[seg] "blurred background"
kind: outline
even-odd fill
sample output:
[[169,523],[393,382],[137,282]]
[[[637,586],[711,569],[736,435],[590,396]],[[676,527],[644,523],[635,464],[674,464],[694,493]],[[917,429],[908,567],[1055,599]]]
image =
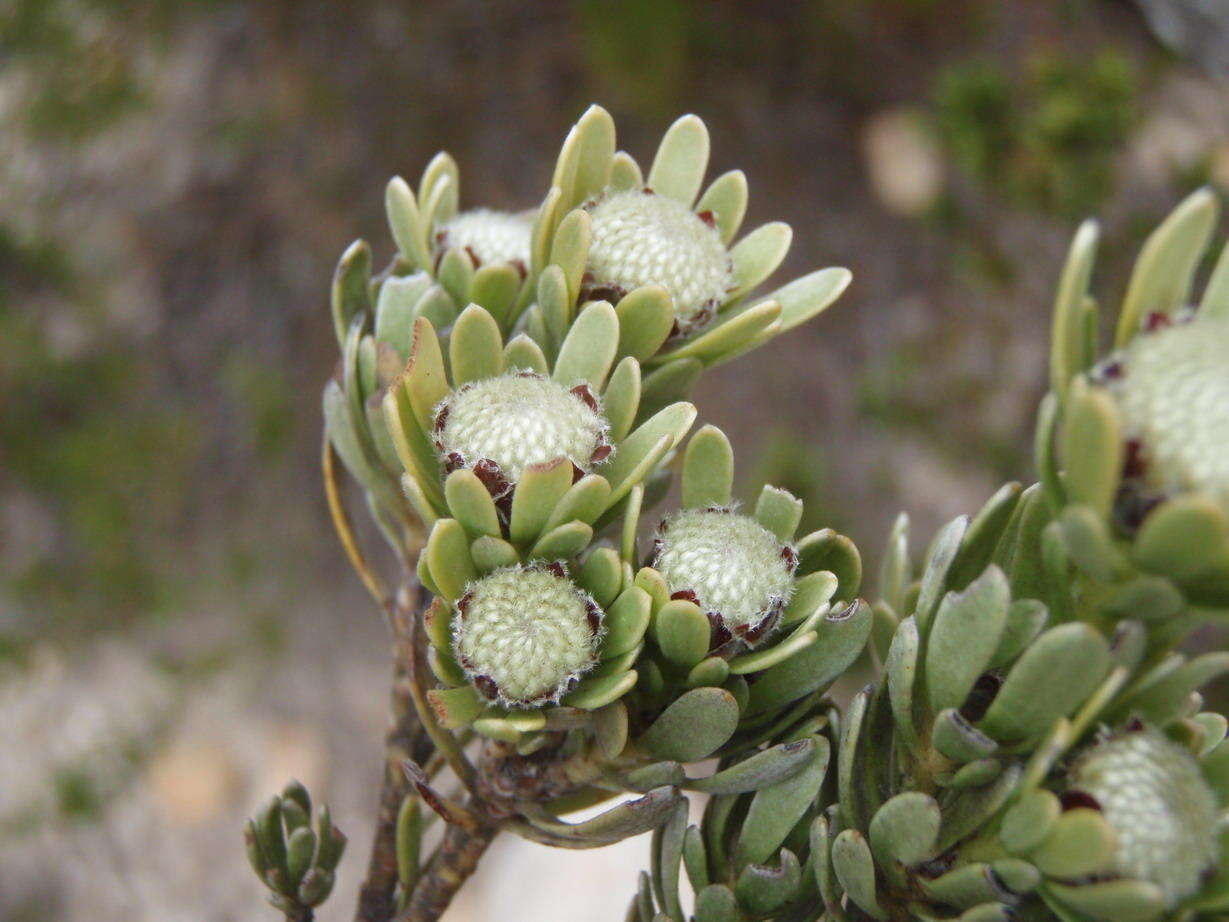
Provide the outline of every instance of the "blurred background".
[[[347,2],[4,0],[0,4],[0,920],[227,920],[261,918],[260,892],[240,849],[239,818],[293,776],[329,802],[353,842],[325,920],[348,918],[374,815],[389,665],[383,628],[335,544],[318,484],[319,391],[335,360],[326,293],[334,259],[353,237],[369,239],[381,264],[392,253],[381,210],[389,175],[417,175],[435,149],[448,148],[462,165],[462,206],[531,207],[542,197],[565,130],[592,100],[614,112],[622,146],[645,160],[676,115],[696,111],[712,129],[714,173],[741,166],[751,181],[750,224],[784,218],[796,231],[784,277],[828,264],[849,265],[856,282],[830,313],[701,382],[701,415],[732,434],[746,491],[769,479],[806,497],[811,524],[843,528],[873,564],[893,514],[909,509],[919,535],[981,503],[1003,479],[1028,477],[1032,413],[1042,392],[1049,299],[1069,235],[1083,215],[1100,215],[1107,231],[1097,285],[1115,297],[1143,234],[1186,191],[1205,182],[1229,190],[1229,3],[1224,0],[805,0],[776,4],[716,0]],[[648,844],[640,839],[600,854],[563,854],[506,842],[449,917],[620,918]]]

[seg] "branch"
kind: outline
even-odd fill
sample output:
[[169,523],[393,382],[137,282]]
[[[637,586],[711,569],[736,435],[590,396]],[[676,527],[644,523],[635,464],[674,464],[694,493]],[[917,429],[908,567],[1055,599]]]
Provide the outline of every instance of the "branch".
[[396,848],[396,822],[401,803],[411,787],[402,767],[407,760],[417,762],[436,758],[430,738],[418,718],[411,699],[412,664],[409,659],[413,646],[401,635],[399,627],[415,620],[417,606],[411,604],[413,587],[407,583],[399,592],[396,611],[393,618],[395,667],[391,698],[390,726],[386,736],[384,775],[380,793],[376,829],[365,880],[361,886],[355,917],[356,922],[388,922],[396,911],[395,892],[398,881],[398,868]]
[[[448,907],[464,882],[473,874],[481,858],[499,831],[497,824],[488,822],[471,829],[456,825],[447,825],[441,844],[419,881],[404,912],[397,918],[397,922],[436,922]],[[473,813],[480,814],[481,810],[471,808]],[[481,808],[480,803],[472,807]]]

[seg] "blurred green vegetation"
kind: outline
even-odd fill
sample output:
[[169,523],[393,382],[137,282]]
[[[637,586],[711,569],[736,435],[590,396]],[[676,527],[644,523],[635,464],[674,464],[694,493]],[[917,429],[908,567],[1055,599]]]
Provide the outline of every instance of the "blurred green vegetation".
[[1013,204],[1065,217],[1078,217],[1096,211],[1113,189],[1115,173],[1113,161],[1138,118],[1140,83],[1135,64],[1122,52],[1108,47],[1093,54],[1042,52],[1028,60],[1020,73],[1014,73],[1002,64],[983,60],[963,61],[946,66],[940,73],[934,96],[935,123],[940,138],[949,150],[957,166]]

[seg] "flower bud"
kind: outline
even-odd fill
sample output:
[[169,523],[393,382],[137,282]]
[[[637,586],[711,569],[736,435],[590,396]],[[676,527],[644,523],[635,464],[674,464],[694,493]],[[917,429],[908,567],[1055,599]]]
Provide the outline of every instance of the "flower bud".
[[584,474],[611,455],[607,423],[591,390],[584,384],[569,388],[534,373],[517,372],[468,383],[449,395],[436,407],[434,440],[447,468],[468,467],[478,469],[510,486],[520,480],[527,466],[565,457]]
[[754,519],[723,508],[685,509],[664,520],[655,543],[653,566],[661,573],[673,595],[691,598],[707,613],[714,627],[714,647],[736,638],[751,647],[771,631],[791,593],[797,561],[793,548],[782,543]]
[[1094,375],[1116,398],[1128,443],[1125,478],[1128,487],[1150,498],[1161,499],[1186,491],[1207,494],[1229,509],[1229,401],[1229,323],[1214,321],[1192,321],[1166,326],[1138,335],[1128,346],[1099,367]]
[[1218,860],[1217,801],[1192,754],[1153,729],[1139,728],[1116,735],[1088,749],[1071,770],[1071,790],[1092,799],[1116,834],[1115,871],[1123,877],[1149,881],[1161,889],[1169,907],[1197,891],[1205,874]]
[[504,263],[516,265],[523,270],[529,265],[530,259],[532,224],[524,215],[481,208],[460,213],[436,230],[436,248],[437,254],[454,247],[465,249],[479,266]]
[[557,702],[595,663],[602,635],[603,614],[595,602],[569,580],[561,564],[510,567],[497,570],[473,583],[457,602],[453,626],[453,650],[460,664],[482,696],[509,707],[525,707]]
[[591,216],[591,241],[588,258],[585,295],[591,299],[602,298],[613,301],[637,287],[655,284],[664,287],[673,299],[677,333],[687,333],[702,328],[711,320],[733,284],[731,259],[712,221],[691,211],[683,202],[645,190],[611,191],[586,206]]

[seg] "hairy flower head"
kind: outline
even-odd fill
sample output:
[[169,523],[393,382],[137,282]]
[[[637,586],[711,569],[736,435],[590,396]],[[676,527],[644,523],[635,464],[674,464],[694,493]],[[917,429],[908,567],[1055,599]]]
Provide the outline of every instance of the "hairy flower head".
[[458,660],[478,689],[487,698],[509,706],[534,706],[558,701],[595,662],[602,634],[602,612],[593,600],[569,580],[561,564],[505,567],[475,581],[457,603],[453,627],[453,648]]
[[586,206],[591,216],[591,239],[587,268],[587,292],[591,298],[604,297],[613,301],[634,288],[655,284],[666,288],[674,303],[677,332],[686,333],[701,328],[712,318],[733,284],[730,256],[714,224],[675,199],[639,189],[609,192]]
[[532,224],[524,215],[481,208],[460,213],[437,229],[436,236],[437,251],[457,247],[467,250],[478,265],[505,263],[516,265],[523,269],[528,266],[530,259]]
[[[671,592],[691,595],[719,629],[752,645],[770,631],[792,590],[796,558],[793,548],[783,544],[753,518],[724,509],[685,509],[664,520],[656,541],[653,564],[665,580]],[[725,640],[718,631],[718,644]]]
[[612,450],[607,438],[608,427],[597,400],[586,384],[569,388],[535,373],[516,372],[468,383],[444,399],[435,412],[435,443],[448,467],[491,465],[509,484],[519,481],[526,467],[564,457],[585,473],[607,458]]
[[1071,774],[1071,788],[1092,797],[1116,834],[1116,872],[1125,877],[1148,881],[1161,888],[1170,907],[1195,892],[1218,857],[1218,813],[1216,799],[1192,754],[1153,729],[1135,729],[1114,736],[1092,747],[1076,762]]
[[1100,368],[1098,376],[1116,399],[1130,444],[1127,477],[1136,477],[1149,490],[1165,495],[1194,491],[1210,495],[1229,510],[1229,322],[1192,320],[1141,334]]

